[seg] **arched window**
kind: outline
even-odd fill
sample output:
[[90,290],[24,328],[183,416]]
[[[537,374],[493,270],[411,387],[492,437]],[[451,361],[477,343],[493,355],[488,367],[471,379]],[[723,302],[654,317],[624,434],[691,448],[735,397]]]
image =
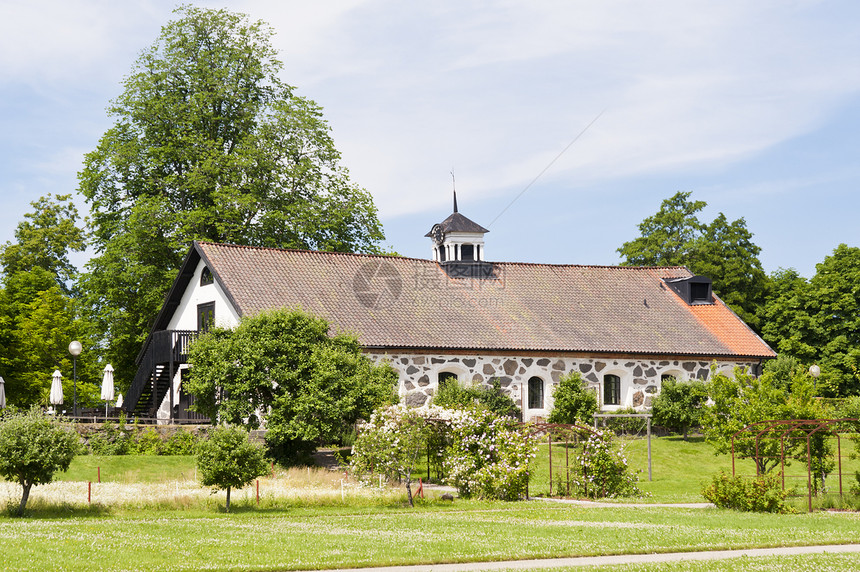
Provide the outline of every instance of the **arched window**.
[[200,284],[201,286],[215,283],[214,282],[214,277],[208,267],[204,267],[201,273]]
[[620,395],[621,383],[620,376],[609,374],[604,376],[604,390],[603,401],[604,405],[620,405]]
[[528,409],[544,409],[544,381],[539,377],[530,377],[528,381]]
[[440,390],[444,386],[450,383],[455,383],[458,381],[458,377],[455,373],[448,371],[439,372],[437,379]]

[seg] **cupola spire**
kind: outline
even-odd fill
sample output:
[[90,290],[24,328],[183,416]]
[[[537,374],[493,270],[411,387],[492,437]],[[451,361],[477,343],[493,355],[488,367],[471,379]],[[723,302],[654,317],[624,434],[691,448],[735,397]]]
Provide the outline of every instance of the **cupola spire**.
[[[433,259],[442,263],[451,262],[479,262],[484,260],[484,235],[488,230],[459,213],[456,194],[456,189],[453,189],[453,213],[442,222],[434,225],[430,232],[425,235],[433,240]],[[452,171],[452,182],[454,176]]]
[[453,203],[453,211],[454,213],[458,213],[457,199],[456,194],[456,185],[454,172],[452,169],[451,173],[452,177]]

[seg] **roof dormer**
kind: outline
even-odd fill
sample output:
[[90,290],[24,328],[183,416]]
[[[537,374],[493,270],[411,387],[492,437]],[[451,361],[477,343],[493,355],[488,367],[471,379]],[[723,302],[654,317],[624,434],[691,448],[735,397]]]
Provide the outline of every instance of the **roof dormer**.
[[710,278],[700,275],[682,278],[670,278],[664,279],[664,282],[684,300],[689,305],[713,304],[712,282]]

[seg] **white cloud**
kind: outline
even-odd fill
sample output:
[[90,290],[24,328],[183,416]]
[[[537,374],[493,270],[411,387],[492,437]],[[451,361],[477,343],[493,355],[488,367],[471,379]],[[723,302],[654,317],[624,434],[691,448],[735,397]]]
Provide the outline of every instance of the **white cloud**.
[[[705,0],[614,1],[532,0],[403,2],[396,0],[327,0],[323,2],[246,0],[229,2],[229,8],[271,23],[285,68],[284,79],[322,105],[354,180],[372,192],[384,218],[449,206],[452,167],[464,202],[495,197],[500,209],[523,188],[599,113],[606,112],[553,166],[529,193],[552,187],[577,197],[593,186],[645,177],[721,171],[763,155],[829,122],[860,93],[860,38],[855,29],[860,5],[853,2]],[[50,116],[54,124],[43,126],[40,112],[26,118],[40,142],[44,133],[102,129],[103,110],[139,51],[151,44],[178,2],[171,0],[110,1],[106,0],[5,0],[0,25],[0,74],[5,80],[0,94],[35,93],[37,112],[59,102],[66,107]],[[66,136],[57,141],[45,140],[43,155],[22,161],[46,171],[45,175],[73,180],[82,146],[93,145],[96,134],[83,139]],[[56,120],[66,108],[74,115],[73,98],[99,97],[88,105],[100,114]],[[770,193],[788,192],[798,186],[753,179],[745,185]],[[218,7],[224,5],[207,0],[202,5]]]
[[278,29],[288,75],[287,79],[322,104],[335,129],[336,140],[357,180],[373,191],[382,212],[388,216],[421,210],[447,201],[448,171],[453,165],[462,175],[462,185],[479,196],[509,192],[526,184],[603,108],[607,113],[554,167],[547,176],[566,176],[581,183],[615,177],[677,169],[714,168],[748,157],[814,128],[860,87],[856,56],[860,43],[847,18],[825,19],[817,3],[677,2],[501,2],[489,9],[479,2],[441,2],[404,8],[400,2],[345,2],[314,16],[289,4],[261,15]]

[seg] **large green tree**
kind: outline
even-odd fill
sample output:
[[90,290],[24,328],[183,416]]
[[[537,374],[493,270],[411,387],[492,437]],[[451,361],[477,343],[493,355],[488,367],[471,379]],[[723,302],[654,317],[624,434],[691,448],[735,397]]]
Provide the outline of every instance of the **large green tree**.
[[85,233],[78,225],[78,212],[72,201],[70,194],[53,196],[49,194],[31,203],[34,211],[24,214],[25,219],[18,224],[15,231],[16,242],[7,242],[0,247],[0,265],[6,278],[22,272],[30,272],[38,268],[53,276],[56,284],[66,293],[70,293],[70,286],[77,276],[77,270],[69,259],[69,253],[82,251],[85,247]]
[[[734,440],[735,455],[754,459],[759,473],[767,473],[780,465],[783,442],[780,429],[762,436],[756,446],[755,432],[748,432],[736,437],[738,432],[755,423],[772,420],[825,418],[827,413],[820,401],[815,399],[813,382],[805,368],[799,365],[788,369],[779,364],[774,367],[767,367],[762,375],[757,377],[737,367],[732,377],[713,370],[707,386],[711,404],[704,408],[701,421],[706,440],[714,446],[717,453],[731,454]],[[821,434],[812,441],[813,470],[817,479],[832,468],[832,461],[826,440]],[[785,439],[785,455],[789,458],[806,459],[805,439],[796,438],[805,436],[794,432],[791,438]]]
[[375,365],[363,354],[357,337],[345,334],[329,335],[329,324],[324,320],[296,310],[278,310],[243,319],[235,330],[215,329],[199,337],[189,348],[191,368],[186,390],[196,396],[195,409],[221,422],[255,428],[265,419],[267,442],[271,455],[288,464],[300,460],[322,443],[334,441],[348,426],[360,418],[368,418],[375,407],[392,400],[397,374],[389,365]]
[[91,404],[99,376],[99,366],[92,338],[92,329],[81,315],[79,298],[73,285],[78,272],[69,259],[69,253],[84,249],[84,231],[77,225],[78,214],[70,195],[47,196],[31,203],[33,208],[15,228],[15,242],[8,242],[0,246],[0,265],[3,288],[0,292],[0,340],[2,347],[0,358],[0,374],[6,381],[7,398],[10,404],[21,406],[47,403],[53,370],[59,369],[64,376],[66,404],[72,405],[73,360],[67,350],[69,342],[76,339],[82,342],[84,350],[78,361],[79,385],[79,403]]
[[228,11],[184,6],[176,9],[177,18],[166,25],[153,45],[143,51],[124,83],[124,91],[108,108],[115,122],[87,157],[79,178],[81,191],[90,204],[93,241],[96,253],[83,280],[94,314],[110,342],[108,355],[119,371],[133,368],[133,359],[151,325],[192,239],[252,245],[343,251],[376,251],[383,234],[371,196],[349,180],[320,107],[280,80],[282,66],[270,41],[273,32],[267,25]]
[[639,226],[640,236],[616,249],[623,258],[622,265],[663,266],[686,266],[694,273],[712,278],[714,291],[753,328],[758,329],[760,324],[758,315],[763,304],[767,277],[758,258],[761,249],[755,244],[743,218],[730,222],[722,212],[709,224],[699,220],[697,214],[708,205],[705,201],[690,201],[691,192],[680,192],[663,201],[657,213],[643,220]]
[[780,270],[771,277],[771,292],[763,312],[764,320],[763,337],[781,353],[785,353],[807,363],[816,363],[821,366],[822,376],[818,383],[818,391],[825,395],[841,397],[860,394],[860,286],[860,248],[841,244],[817,266],[815,275],[808,282],[792,270]]

